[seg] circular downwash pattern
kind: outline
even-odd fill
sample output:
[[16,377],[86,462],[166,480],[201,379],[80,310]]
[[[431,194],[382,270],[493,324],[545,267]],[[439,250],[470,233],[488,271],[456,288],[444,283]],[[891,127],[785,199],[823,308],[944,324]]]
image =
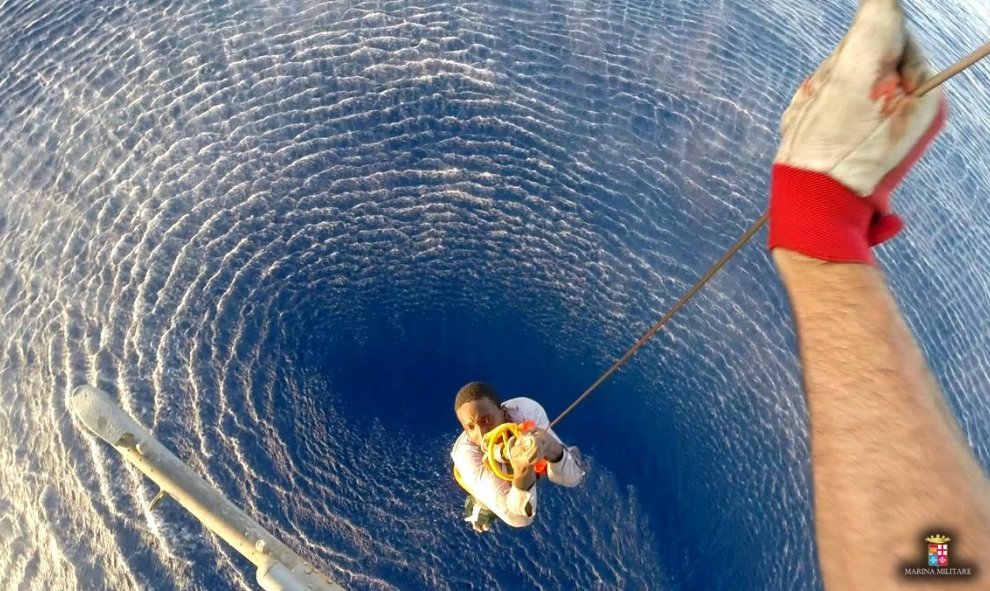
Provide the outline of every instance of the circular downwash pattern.
[[[590,459],[588,482],[573,491],[543,485],[540,517],[532,528],[476,536],[459,520],[463,496],[450,476],[449,446],[458,433],[451,400],[464,381],[487,379],[505,396],[535,396],[554,417],[641,335],[762,211],[777,121],[793,87],[840,37],[852,7],[819,8],[791,0],[729,7],[695,2],[340,2],[226,3],[21,2],[0,7],[0,219],[0,331],[4,348],[0,370],[0,587],[24,589],[254,589],[252,567],[169,501],[150,514],[145,507],[158,490],[67,414],[66,397],[81,382],[99,386],[208,480],[293,548],[351,589],[819,589],[814,557],[806,421],[786,301],[760,244],[748,246],[657,338],[558,427]],[[966,104],[898,198],[910,231],[882,251],[892,283],[981,460],[990,460],[988,335],[988,212],[969,196],[990,191],[983,131],[990,117],[979,69],[950,83]],[[980,5],[961,3],[949,12],[909,6],[937,63],[947,63],[979,42]]]

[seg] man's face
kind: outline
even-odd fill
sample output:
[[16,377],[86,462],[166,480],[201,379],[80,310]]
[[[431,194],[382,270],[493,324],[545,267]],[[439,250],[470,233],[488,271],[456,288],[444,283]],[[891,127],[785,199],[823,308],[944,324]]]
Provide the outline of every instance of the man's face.
[[464,403],[456,411],[457,417],[470,440],[477,445],[481,445],[483,435],[506,421],[504,413],[500,407],[487,398],[477,400]]

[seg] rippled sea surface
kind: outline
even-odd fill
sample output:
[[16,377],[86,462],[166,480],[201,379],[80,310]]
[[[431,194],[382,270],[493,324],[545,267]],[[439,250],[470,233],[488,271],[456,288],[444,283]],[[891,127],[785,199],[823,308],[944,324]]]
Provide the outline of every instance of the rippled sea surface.
[[[0,589],[251,589],[254,569],[170,501],[148,513],[156,488],[66,413],[68,396],[79,383],[100,386],[197,471],[299,552],[349,589],[820,589],[813,538],[806,420],[789,312],[759,235],[659,336],[560,425],[558,432],[590,458],[589,480],[577,490],[545,488],[536,525],[477,537],[460,522],[462,496],[450,476],[449,447],[457,433],[452,397],[464,381],[488,380],[505,396],[529,395],[557,415],[650,325],[763,210],[778,118],[793,89],[838,40],[853,11],[852,2],[667,0],[458,2],[453,0],[171,2],[0,0]],[[982,463],[990,464],[990,167],[985,66],[947,84],[953,115],[949,127],[897,196],[909,229],[880,253],[891,283]],[[911,21],[938,67],[984,43],[990,15],[982,0],[908,3]]]

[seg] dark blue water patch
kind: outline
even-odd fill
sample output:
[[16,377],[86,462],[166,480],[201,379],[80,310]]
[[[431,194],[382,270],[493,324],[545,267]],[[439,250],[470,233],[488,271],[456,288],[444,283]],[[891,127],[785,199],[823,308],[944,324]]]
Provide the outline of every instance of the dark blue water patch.
[[[551,313],[552,301],[527,303],[535,307],[522,311],[508,289],[497,296],[490,282],[468,286],[448,276],[442,296],[425,305],[400,306],[409,294],[381,286],[356,292],[340,289],[312,298],[303,306],[278,305],[286,313],[284,334],[295,335],[281,347],[288,347],[286,361],[324,377],[328,401],[321,405],[361,429],[378,422],[386,430],[408,434],[415,440],[448,433],[451,441],[459,433],[452,407],[453,395],[462,383],[480,378],[493,383],[506,398],[522,394],[539,400],[552,418],[597,377],[613,359],[602,359],[593,338],[583,348],[595,362],[576,353],[562,354],[552,337],[526,324],[527,312],[539,317],[548,312],[551,325],[572,322],[563,309]],[[725,461],[706,448],[692,449],[689,445],[721,434],[707,433],[704,424],[693,436],[684,431],[698,425],[679,425],[662,408],[676,397],[717,391],[725,386],[718,374],[686,381],[681,377],[703,375],[710,363],[685,357],[660,384],[643,383],[644,369],[665,362],[664,338],[654,347],[645,349],[631,365],[568,418],[558,430],[565,440],[586,449],[599,464],[615,474],[621,486],[635,489],[671,563],[683,567],[684,579],[699,588],[715,588],[729,580],[733,568],[712,568],[710,562],[726,555],[747,557],[711,542],[707,535],[717,530],[727,544],[744,542],[749,548],[756,532],[728,516],[714,525],[709,517],[720,486],[703,480]],[[276,417],[276,426],[301,465],[320,461],[319,450],[300,444],[305,432],[283,417]],[[321,308],[323,299],[353,302],[348,319]],[[482,295],[478,310],[457,303],[473,287]],[[446,467],[448,449],[439,451],[435,462]],[[424,286],[436,279],[423,276]],[[729,501],[743,507],[745,499]],[[318,408],[320,393],[312,392]],[[285,399],[278,406],[299,401]]]
[[[458,387],[471,380],[490,381],[505,399],[525,395],[542,402],[551,420],[597,377],[601,369],[580,358],[557,355],[558,346],[528,330],[522,323],[501,316],[480,318],[469,309],[459,309],[442,318],[419,312],[392,320],[386,315],[371,319],[371,327],[362,335],[339,333],[332,345],[324,349],[323,364],[313,368],[323,372],[334,396],[333,412],[343,414],[348,424],[361,425],[379,421],[385,430],[407,434],[410,441],[429,440],[443,433],[451,445],[460,431],[453,409],[453,399]],[[603,388],[599,398],[574,412],[557,430],[567,443],[582,447],[595,457],[594,461],[616,475],[621,488],[634,487],[654,530],[664,532],[661,538],[679,548],[679,529],[687,525],[676,515],[679,498],[663,467],[669,464],[652,456],[656,441],[649,440],[653,433],[670,439],[677,429],[633,419],[647,414],[635,405],[643,395],[630,385],[634,378]],[[442,480],[449,484],[449,447],[443,448],[430,460],[442,469]],[[301,462],[319,460],[302,452]],[[673,446],[669,439],[658,446],[666,449]],[[293,430],[278,428],[291,439]],[[459,527],[456,518],[445,527]],[[458,504],[461,497],[455,493],[451,502]],[[402,327],[398,337],[393,321]],[[662,399],[664,391],[650,393]],[[526,535],[512,530],[512,536]]]
[[340,395],[347,414],[361,420],[379,420],[389,428],[405,428],[426,436],[447,431],[457,424],[452,403],[458,389],[467,382],[478,380],[491,382],[505,399],[525,395],[557,406],[574,379],[554,373],[553,344],[535,337],[519,324],[490,318],[479,318],[469,310],[460,309],[439,316],[418,312],[398,320],[384,316],[371,319],[359,335],[343,331],[326,352],[320,367]]

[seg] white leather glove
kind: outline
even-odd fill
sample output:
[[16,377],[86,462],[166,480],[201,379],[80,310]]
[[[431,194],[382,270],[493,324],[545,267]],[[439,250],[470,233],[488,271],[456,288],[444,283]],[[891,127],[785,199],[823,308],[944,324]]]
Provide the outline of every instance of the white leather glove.
[[854,22],[832,55],[799,88],[781,119],[781,143],[773,165],[770,211],[770,248],[782,247],[827,261],[874,263],[869,248],[894,236],[903,225],[890,211],[889,195],[934,138],[944,122],[946,114],[943,97],[937,89],[920,98],[909,96],[930,74],[921,50],[905,30],[905,18],[897,0],[861,0]]

